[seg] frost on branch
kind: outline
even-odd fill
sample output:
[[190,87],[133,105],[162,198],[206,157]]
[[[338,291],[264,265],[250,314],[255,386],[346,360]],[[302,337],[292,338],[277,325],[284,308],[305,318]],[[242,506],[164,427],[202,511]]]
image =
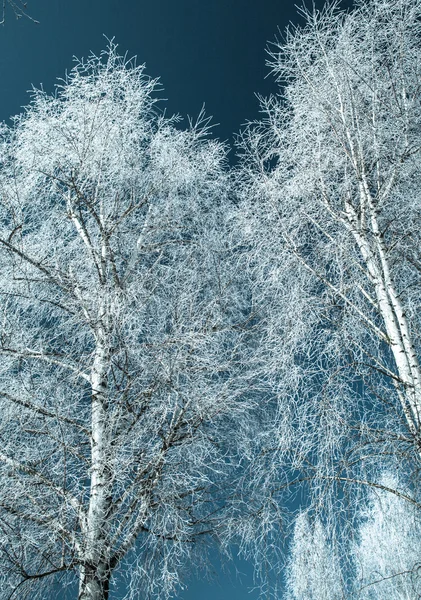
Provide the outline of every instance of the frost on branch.
[[241,337],[247,309],[238,298],[238,273],[229,271],[224,221],[229,183],[224,172],[225,151],[222,145],[206,137],[208,121],[203,115],[189,129],[180,129],[175,118],[164,117],[154,95],[158,83],[145,75],[144,68],[119,56],[113,43],[102,56],[79,62],[52,96],[34,90],[32,101],[11,129],[2,128],[0,183],[0,292],[1,314],[0,351],[0,479],[1,597],[42,597],[42,587],[67,572],[68,581],[79,580],[79,600],[105,600],[116,577],[125,572],[129,582],[130,597],[167,596],[177,588],[182,569],[193,552],[219,537],[241,462],[242,447],[253,426],[251,407],[241,389],[242,348]]
[[0,25],[4,25],[6,18],[6,5],[8,5],[13,12],[16,19],[21,19],[19,18],[24,17],[35,23],[40,23],[32,17],[27,11],[27,3],[22,0],[2,0],[0,12],[1,19],[0,20]]
[[248,126],[240,138],[242,157],[237,183],[240,199],[236,222],[242,227],[243,267],[250,277],[254,311],[262,326],[253,359],[256,376],[270,387],[277,404],[277,414],[254,472],[255,489],[264,491],[274,507],[273,516],[264,513],[266,530],[278,527],[277,511],[296,497],[302,498],[303,509],[315,508],[322,516],[322,522],[333,522],[345,545],[352,537],[365,487],[376,486],[385,470],[398,465],[399,476],[408,483],[407,497],[418,498],[421,447],[421,219],[420,155],[421,143],[421,0],[369,0],[357,2],[353,10],[341,12],[337,4],[328,5],[321,11],[303,11],[304,25],[290,28],[283,42],[270,45],[270,66],[280,85],[278,94],[262,101],[263,119]]
[[339,560],[332,545],[331,540],[327,539],[325,528],[318,517],[311,521],[307,513],[301,512],[296,518],[293,538],[290,550],[290,556],[286,571],[287,575],[286,579],[287,597],[291,600],[338,600],[343,599],[342,578]]
[[[352,549],[356,577],[355,586],[355,595],[363,600],[380,600],[384,598],[392,598],[398,600],[410,600],[418,597],[421,591],[420,560],[421,527],[419,511],[419,507],[398,496],[381,489],[372,489],[369,494],[366,508],[361,512],[360,517],[362,521],[358,531],[357,540]],[[387,488],[405,491],[394,474],[386,472],[379,483]]]

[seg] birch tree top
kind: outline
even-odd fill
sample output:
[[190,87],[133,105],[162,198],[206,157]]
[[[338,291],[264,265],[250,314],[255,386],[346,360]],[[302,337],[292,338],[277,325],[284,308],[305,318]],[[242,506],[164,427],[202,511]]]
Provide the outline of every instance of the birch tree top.
[[[381,421],[393,436],[403,433],[408,453],[417,456],[421,408],[421,393],[419,363],[420,346],[419,199],[420,106],[418,97],[421,65],[419,1],[372,1],[359,4],[349,15],[329,6],[324,12],[309,14],[306,27],[292,31],[285,43],[273,50],[272,67],[286,87],[283,95],[270,98],[264,105],[268,119],[244,132],[245,166],[242,171],[245,201],[242,214],[245,234],[255,245],[253,269],[256,280],[265,283],[256,290],[256,299],[267,316],[266,349],[275,378],[279,376],[286,398],[297,392],[302,401],[295,404],[297,411],[310,411],[306,423],[326,417],[325,424],[341,436],[349,422],[363,418],[365,430],[374,436]],[[338,445],[328,436],[332,448]]]
[[2,129],[0,183],[1,336],[0,400],[2,417],[0,429],[1,598],[36,597],[58,572],[74,573],[80,580],[79,599],[107,599],[112,576],[126,559],[132,597],[172,593],[178,582],[180,569],[199,541],[218,534],[250,421],[250,407],[233,388],[229,374],[239,366],[238,332],[245,308],[233,300],[236,277],[226,271],[222,216],[228,185],[224,170],[224,147],[206,138],[208,121],[204,117],[184,131],[160,112],[153,95],[158,83],[145,75],[144,68],[119,56],[113,43],[103,55],[77,64],[52,97],[38,90],[24,113],[15,119],[14,127]]
[[342,11],[337,4],[329,5],[322,11],[304,12],[305,26],[291,28],[283,41],[270,46],[270,65],[281,86],[278,94],[262,102],[263,119],[247,128],[242,137],[243,154],[239,180],[244,199],[238,215],[248,246],[244,257],[254,283],[254,302],[262,318],[264,332],[261,338],[262,376],[271,380],[278,404],[278,417],[273,434],[272,452],[265,455],[258,473],[271,471],[272,482],[264,481],[281,503],[298,487],[303,510],[310,507],[330,525],[328,539],[333,530],[341,539],[341,554],[345,560],[367,485],[381,490],[383,469],[397,470],[406,490],[385,490],[420,510],[419,477],[421,409],[420,346],[421,325],[420,234],[420,163],[421,3],[417,0],[370,0],[357,3],[351,12]]

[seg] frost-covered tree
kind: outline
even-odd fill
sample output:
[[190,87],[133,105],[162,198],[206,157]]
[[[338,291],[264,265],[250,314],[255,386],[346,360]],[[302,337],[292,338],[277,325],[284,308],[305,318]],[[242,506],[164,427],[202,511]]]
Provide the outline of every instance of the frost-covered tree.
[[292,600],[333,600],[351,597],[360,600],[382,600],[389,598],[400,600],[412,600],[419,597],[421,590],[420,563],[419,551],[421,536],[419,505],[408,497],[409,490],[399,480],[395,473],[387,470],[374,486],[367,487],[365,496],[358,508],[355,532],[351,538],[343,540],[339,547],[335,535],[327,536],[319,517],[310,520],[308,513],[300,512],[295,521],[294,531],[286,567],[286,597]]
[[274,508],[259,514],[261,531],[278,527],[280,512],[298,492],[302,503],[330,513],[323,521],[333,521],[345,547],[355,531],[355,520],[367,486],[377,486],[382,473],[393,463],[407,483],[404,494],[408,502],[418,501],[421,415],[421,214],[420,210],[421,132],[421,0],[360,0],[351,11],[340,11],[337,5],[329,5],[321,12],[304,12],[305,25],[290,29],[283,42],[270,46],[270,65],[281,86],[279,94],[263,101],[264,118],[245,129],[241,137],[242,162],[238,182],[241,199],[237,216],[243,232],[244,265],[252,283],[252,305],[256,323],[260,322],[259,340],[252,357],[257,379],[270,386],[278,413],[253,471],[256,492]]
[[312,523],[307,513],[301,511],[295,521],[294,531],[286,573],[286,579],[287,599],[292,600],[339,600],[343,598],[342,579],[340,564],[332,543],[328,540],[324,526],[317,516]]
[[185,131],[160,113],[153,94],[158,83],[144,75],[144,69],[120,57],[112,43],[105,54],[78,63],[53,96],[35,90],[32,102],[10,128],[2,126],[0,180],[0,529],[1,599],[44,597],[42,590],[64,572],[66,581],[79,580],[79,600],[107,600],[117,573],[123,572],[130,583],[130,597],[156,597],[173,593],[186,560],[201,542],[217,537],[252,420],[249,407],[232,375],[241,365],[239,337],[246,309],[234,301],[235,274],[228,272],[223,227],[228,185],[224,170],[224,147],[206,137],[208,122],[204,117]]
[[421,594],[420,559],[421,528],[419,508],[397,495],[386,490],[391,489],[404,491],[395,475],[388,473],[381,478],[379,488],[369,490],[366,508],[360,514],[361,523],[358,530],[357,541],[353,544],[352,551],[356,573],[355,596],[364,600],[382,600],[389,597],[398,600],[412,600]]
[[421,279],[420,160],[421,138],[421,0],[370,0],[358,2],[350,13],[329,5],[323,12],[305,13],[306,25],[290,30],[284,42],[271,48],[271,66],[282,86],[280,94],[263,102],[266,118],[248,128],[242,135],[243,157],[240,185],[243,199],[238,216],[243,228],[246,264],[253,282],[253,306],[264,327],[260,342],[262,379],[271,383],[278,402],[278,417],[271,446],[273,461],[291,467],[290,476],[274,467],[272,490],[286,489],[292,480],[316,491],[334,491],[338,486],[377,480],[392,454],[409,477],[420,458],[421,394]]

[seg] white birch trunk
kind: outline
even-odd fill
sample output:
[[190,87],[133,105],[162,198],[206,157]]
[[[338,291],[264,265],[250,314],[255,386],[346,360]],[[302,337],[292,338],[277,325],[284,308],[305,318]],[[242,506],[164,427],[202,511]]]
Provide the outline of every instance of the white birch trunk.
[[361,205],[368,210],[371,229],[370,241],[365,234],[366,228],[358,225],[358,220],[352,208],[348,204],[347,209],[348,224],[356,241],[362,257],[367,267],[368,273],[375,290],[379,311],[384,323],[389,341],[390,348],[394,358],[399,377],[404,387],[404,393],[399,395],[401,402],[410,431],[414,434],[419,430],[421,419],[421,371],[418,359],[411,338],[409,325],[397,293],[391,276],[386,254],[382,242],[379,228],[371,197],[367,189],[361,187]]
[[101,322],[105,317],[104,305],[102,305],[99,315],[100,324],[97,331],[97,342],[91,374],[92,404],[91,475],[90,496],[87,520],[86,548],[83,556],[80,577],[79,600],[106,600],[108,596],[109,579],[111,574],[108,566],[109,562],[109,554],[107,544],[107,521],[111,504],[111,472],[109,466],[107,431],[107,385],[109,354],[105,327]]

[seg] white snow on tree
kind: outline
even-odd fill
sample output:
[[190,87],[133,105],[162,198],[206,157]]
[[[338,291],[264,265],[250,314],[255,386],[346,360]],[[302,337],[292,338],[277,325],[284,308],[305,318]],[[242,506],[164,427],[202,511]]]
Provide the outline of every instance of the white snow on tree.
[[[357,541],[353,546],[353,556],[356,573],[355,590],[356,596],[364,600],[382,600],[387,598],[397,600],[413,600],[419,597],[421,590],[421,559],[420,555],[421,533],[420,511],[418,507],[386,489],[375,488],[369,491],[367,507],[361,513],[362,522],[357,533]],[[394,473],[386,473],[380,480],[380,485],[390,489],[405,491]]]
[[117,572],[123,572],[130,583],[129,597],[169,596],[177,588],[184,565],[195,549],[219,538],[246,440],[253,428],[251,405],[234,385],[233,373],[241,371],[241,336],[244,308],[236,293],[237,274],[229,271],[223,225],[229,184],[224,168],[225,148],[207,137],[208,120],[201,114],[197,123],[184,130],[159,110],[154,94],[158,83],[145,75],[144,68],[119,56],[113,42],[105,53],[77,63],[53,96],[35,90],[32,102],[11,128],[2,126],[0,182],[0,411],[0,597],[38,598],[55,577],[68,572],[67,581],[79,581],[79,600],[107,600]]
[[241,199],[236,217],[243,234],[243,265],[253,283],[253,304],[261,330],[253,357],[256,376],[270,385],[277,404],[277,417],[255,473],[256,489],[271,499],[274,510],[263,513],[265,531],[279,527],[279,513],[295,493],[303,500],[304,508],[319,511],[323,522],[334,522],[346,541],[352,537],[365,487],[377,482],[390,460],[395,460],[406,481],[414,483],[410,497],[416,497],[421,443],[421,197],[420,174],[421,125],[421,0],[361,0],[352,10],[344,11],[337,4],[303,12],[303,26],[291,26],[283,40],[270,46],[270,65],[280,84],[278,94],[262,101],[263,118],[245,129],[241,139],[242,156],[237,185]]
[[300,512],[297,517],[295,522],[293,539],[290,548],[290,555],[286,570],[286,587],[288,600],[339,600],[343,598],[342,580],[340,564],[333,545],[327,537],[325,529],[320,519],[316,516],[312,521],[307,512]]

